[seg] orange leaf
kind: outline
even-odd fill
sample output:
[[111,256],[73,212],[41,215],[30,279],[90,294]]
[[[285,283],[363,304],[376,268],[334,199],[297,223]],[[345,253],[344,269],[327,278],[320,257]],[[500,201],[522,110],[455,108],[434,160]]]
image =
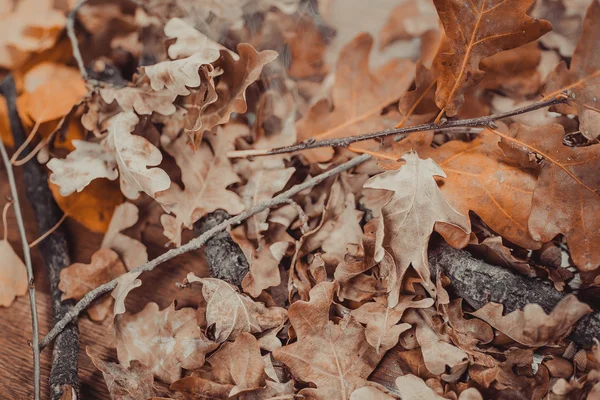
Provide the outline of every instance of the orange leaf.
[[[594,0],[588,10],[584,22],[583,30],[572,58],[569,69],[564,61],[560,63],[548,77],[543,92],[546,98],[554,97],[565,90],[575,104],[579,115],[580,129],[583,135],[590,139],[600,138],[600,104],[598,100],[600,93],[600,53],[597,45],[600,40],[600,1]],[[571,110],[565,110],[565,107],[558,107],[558,111],[571,114]]]
[[76,192],[66,197],[61,196],[59,193],[60,187],[54,184],[49,182],[50,188],[56,201],[63,212],[83,225],[87,228],[94,232],[106,232],[113,214],[115,207],[122,203],[124,199],[117,182],[110,181],[103,179],[93,181],[84,189],[80,192]]
[[482,60],[503,50],[511,49],[535,40],[552,29],[549,21],[533,19],[526,14],[534,0],[476,0],[465,2],[461,0],[433,0],[444,27],[448,40],[438,53],[434,61],[434,65],[438,74],[438,83],[436,95],[436,101],[439,107],[445,109],[447,116],[455,116],[464,101],[464,94],[467,89],[477,84],[484,76],[484,72],[479,69],[479,65]]
[[600,264],[600,221],[600,182],[597,175],[600,170],[600,146],[594,146],[573,148],[562,145],[564,130],[562,125],[554,124],[537,127],[529,127],[518,124],[512,124],[509,134],[497,132],[502,139],[500,145],[507,155],[517,158],[523,166],[538,168],[540,173],[533,195],[532,209],[528,224],[533,239],[545,242],[551,240],[560,233],[565,235],[574,263],[582,270],[596,269]]

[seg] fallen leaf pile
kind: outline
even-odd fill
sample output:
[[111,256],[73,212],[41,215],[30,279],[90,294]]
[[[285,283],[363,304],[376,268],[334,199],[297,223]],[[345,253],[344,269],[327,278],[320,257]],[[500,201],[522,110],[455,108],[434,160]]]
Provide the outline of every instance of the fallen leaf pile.
[[[572,338],[578,323],[597,308],[600,268],[600,0],[384,0],[368,3],[352,0],[199,0],[86,1],[76,13],[75,32],[85,71],[74,58],[66,30],[74,1],[0,0],[0,79],[11,73],[17,83],[19,118],[36,147],[35,158],[48,172],[49,185],[60,209],[94,239],[94,250],[60,272],[62,299],[81,300],[89,291],[116,279],[114,289],[88,306],[86,318],[105,323],[116,350],[108,360],[95,345],[86,352],[103,376],[111,399],[403,399],[594,399],[600,397],[600,343],[584,349]],[[441,241],[564,293],[554,308],[542,301],[511,310],[496,302],[474,307],[442,270],[432,268],[428,251]],[[238,251],[238,266],[248,272],[236,282],[217,279],[218,270],[232,254],[218,253],[216,263],[199,249],[169,264],[181,279],[132,270],[204,233],[205,220],[219,210],[233,217],[253,209],[287,190],[362,154],[372,156],[366,163],[338,174],[230,227],[206,246],[225,240]],[[27,274],[10,234],[0,240],[0,306],[6,307],[28,291]],[[413,132],[357,141],[349,137],[429,123]],[[8,146],[13,146],[6,103],[0,99],[0,136]],[[543,101],[555,103],[499,119],[487,117]],[[514,289],[499,283],[495,289],[510,304]],[[271,154],[269,150],[296,144],[301,150]],[[319,140],[345,140],[340,146],[319,146]],[[16,230],[5,209],[4,229]],[[461,125],[460,120],[482,117]]]

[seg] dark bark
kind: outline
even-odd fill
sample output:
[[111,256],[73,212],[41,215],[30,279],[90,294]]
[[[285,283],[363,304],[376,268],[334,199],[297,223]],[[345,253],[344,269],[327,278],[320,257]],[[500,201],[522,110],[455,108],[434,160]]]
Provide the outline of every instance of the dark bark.
[[[50,378],[51,397],[53,400],[62,398],[63,392],[70,393],[75,390],[78,399],[79,388],[78,373],[78,355],[79,349],[78,328],[75,322],[66,327],[56,339],[53,350]],[[26,189],[26,195],[32,207],[38,226],[38,231],[40,235],[52,228],[62,218],[62,212],[56,203],[48,186],[46,173],[34,159],[23,165],[23,183]],[[60,271],[71,264],[68,249],[65,230],[60,227],[37,245],[44,260],[49,277],[53,316],[54,323],[62,319],[65,314],[74,304],[73,300],[61,301],[61,293],[58,287],[60,276]],[[27,136],[19,118],[16,105],[17,94],[13,78],[10,74],[0,85],[1,91],[7,102],[10,124],[16,147],[22,146]],[[30,153],[28,148],[21,153],[21,158]]]
[[[226,230],[218,233],[208,240],[205,245],[203,250],[210,270],[213,277],[226,281],[235,286],[241,286],[241,283],[249,268],[246,258],[238,244],[233,241],[230,235]],[[194,231],[197,237],[231,217],[225,210],[217,210],[208,214],[195,223],[194,227]]]
[[[530,303],[538,303],[548,314],[554,307],[567,294],[558,291],[550,284],[539,279],[525,277],[475,258],[468,251],[455,249],[444,243],[432,246],[429,252],[429,259],[430,267],[433,277],[440,270],[451,279],[450,291],[461,297],[474,308],[478,309],[488,302],[503,303],[505,314],[521,308]],[[600,338],[600,312],[593,312],[581,319],[577,324],[569,337],[572,341],[581,346],[588,347],[593,344],[593,338]]]

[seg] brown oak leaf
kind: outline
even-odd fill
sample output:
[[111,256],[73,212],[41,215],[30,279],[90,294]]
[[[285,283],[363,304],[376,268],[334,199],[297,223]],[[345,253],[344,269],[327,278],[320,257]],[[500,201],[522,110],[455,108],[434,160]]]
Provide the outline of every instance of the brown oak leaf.
[[207,303],[206,312],[206,322],[209,327],[214,327],[214,336],[216,341],[221,343],[229,339],[233,340],[243,332],[258,333],[282,325],[287,319],[287,312],[284,308],[276,307],[267,307],[262,303],[253,301],[250,297],[240,293],[237,288],[222,280],[211,278],[198,278],[193,273],[189,273],[186,280],[191,283],[198,282],[202,284],[202,294]]
[[314,287],[310,292],[310,302],[298,301],[292,304],[289,309],[290,322],[296,333],[298,340],[294,343],[281,347],[273,352],[274,357],[288,366],[294,376],[306,382],[313,382],[317,388],[304,388],[298,393],[310,398],[347,399],[354,390],[363,386],[383,355],[377,355],[374,348],[366,342],[363,328],[353,316],[347,315],[337,322],[330,321],[329,313],[337,283],[323,282]]
[[0,306],[9,307],[17,296],[21,296],[28,292],[28,282],[26,266],[17,255],[8,241],[4,238],[0,243]]
[[196,323],[196,310],[187,307],[176,311],[174,304],[161,311],[156,303],[148,303],[144,309],[136,314],[126,313],[115,318],[115,334],[118,359],[123,366],[129,367],[131,360],[137,360],[143,365],[149,368],[158,379],[168,383],[176,382],[181,376],[181,368],[192,369],[200,368],[204,363],[206,354],[216,349],[219,344],[206,338]]
[[[312,106],[307,113],[297,124],[298,141],[302,141],[314,138],[319,140],[344,137],[378,130],[394,126],[398,119],[398,114],[394,112],[388,115],[382,115],[384,108],[399,99],[410,86],[413,79],[414,64],[407,60],[394,59],[371,73],[369,66],[369,55],[374,41],[369,34],[364,33],[359,35],[341,50],[335,73],[335,81],[331,96],[331,103],[326,99],[321,100]],[[325,162],[330,161],[334,153],[333,149],[324,147],[310,150],[302,153],[310,162]]]
[[[571,101],[576,107],[579,116],[580,130],[585,137],[592,139],[600,137],[600,104],[598,100],[600,96],[600,54],[596,45],[600,39],[600,27],[598,23],[600,16],[600,4],[599,0],[594,0],[590,5],[585,17],[582,33],[573,54],[569,69],[563,60],[548,77],[542,92],[547,99],[566,91]],[[571,113],[569,109],[558,107],[559,112]]]
[[102,248],[109,248],[115,251],[121,258],[127,269],[130,270],[148,262],[148,254],[146,246],[139,241],[120,232],[133,226],[138,222],[139,214],[139,210],[137,206],[131,203],[127,202],[116,207],[109,225],[101,245]]
[[440,49],[434,61],[434,65],[438,75],[436,97],[436,101],[439,107],[444,109],[448,116],[455,116],[463,103],[466,90],[475,85],[484,77],[484,72],[479,69],[479,65],[482,60],[503,50],[511,49],[535,40],[552,29],[549,21],[533,19],[526,14],[534,0],[475,0],[466,3],[460,0],[434,0],[435,7],[444,26],[448,41]]
[[387,282],[390,293],[390,307],[394,307],[397,303],[400,287],[404,274],[411,265],[423,279],[423,285],[430,293],[435,293],[435,287],[431,281],[427,257],[428,242],[436,222],[443,222],[460,229],[466,233],[470,232],[469,220],[449,204],[438,187],[434,176],[446,177],[444,171],[431,159],[420,159],[416,153],[410,152],[401,157],[407,162],[398,170],[385,172],[371,178],[364,184],[364,188],[381,189],[395,192],[393,196],[382,209],[382,219],[377,229],[377,239],[375,261],[381,261],[384,256],[384,249],[393,257],[397,270],[395,280]]
[[154,112],[167,116],[174,114],[177,109],[173,103],[178,95],[166,89],[155,91],[146,85],[141,87],[106,88],[100,89],[100,94],[102,98],[108,105],[115,101],[117,102],[123,111],[130,112],[134,111],[141,115],[150,115]]
[[437,30],[439,25],[439,19],[431,0],[411,0],[400,4],[393,9],[381,31],[379,37],[379,44],[382,49],[397,40],[409,40],[415,37],[419,37],[429,30]]
[[564,129],[562,125],[555,124],[536,127],[529,127],[519,124],[513,124],[508,134],[496,132],[501,138],[500,146],[508,156],[516,158],[523,166],[539,169],[540,173],[534,190],[532,208],[528,224],[529,230],[533,238],[542,242],[551,241],[559,232],[565,235],[574,262],[581,270],[591,270],[600,266],[600,249],[596,244],[600,239],[600,184],[596,173],[600,168],[600,146],[576,147],[568,147],[562,144]]

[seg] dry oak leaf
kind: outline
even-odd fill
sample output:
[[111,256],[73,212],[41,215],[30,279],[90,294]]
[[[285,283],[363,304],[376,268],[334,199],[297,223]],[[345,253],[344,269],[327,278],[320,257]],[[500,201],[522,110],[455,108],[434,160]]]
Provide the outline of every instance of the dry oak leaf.
[[208,106],[200,117],[200,122],[203,130],[208,131],[219,125],[226,124],[230,119],[232,113],[244,114],[247,110],[246,97],[246,89],[259,78],[264,66],[277,58],[279,53],[271,50],[257,51],[251,44],[242,43],[237,46],[239,60],[235,59],[229,51],[222,50],[218,61],[214,63],[215,68],[223,70],[223,73],[216,88],[218,97],[216,101]]
[[[572,102],[576,106],[580,124],[579,129],[584,136],[590,139],[600,138],[600,104],[598,100],[600,96],[600,54],[598,50],[598,43],[600,39],[600,0],[594,0],[590,5],[585,17],[582,33],[573,54],[569,69],[563,60],[548,77],[542,92],[547,99],[566,91]],[[557,107],[561,112],[570,113],[568,109]]]
[[164,235],[177,246],[181,246],[181,232],[183,228],[192,229],[194,223],[203,216],[218,209],[223,209],[231,215],[238,214],[244,210],[244,204],[239,196],[234,192],[227,189],[228,186],[239,182],[240,178],[235,173],[227,156],[228,151],[234,150],[234,141],[237,137],[247,134],[248,130],[244,125],[233,124],[218,130],[217,134],[209,134],[197,150],[195,150],[187,135],[183,135],[169,144],[165,146],[165,151],[174,157],[176,162],[182,173],[183,189],[175,183],[166,191],[159,193],[156,197],[166,212],[174,215],[165,214],[160,217],[164,230]]
[[374,386],[364,386],[357,389],[350,395],[350,400],[393,400],[396,398],[380,390]]
[[211,374],[216,381],[223,384],[229,384],[234,385],[228,395],[229,397],[238,396],[244,393],[258,389],[265,385],[265,364],[261,355],[259,344],[256,338],[249,333],[243,332],[236,338],[234,342],[227,342],[212,356],[207,360],[211,367]]
[[[82,299],[88,292],[107,282],[124,274],[126,270],[117,253],[110,249],[106,248],[101,248],[92,255],[90,264],[78,263],[74,263],[60,271],[59,291],[63,292],[61,300],[72,299],[78,301]],[[113,298],[109,296],[104,296],[87,310],[91,319],[95,321],[102,321],[107,317],[111,309]]]
[[446,398],[438,394],[431,388],[420,378],[412,374],[407,374],[396,378],[395,384],[402,400],[442,400]]
[[540,171],[533,195],[532,209],[528,225],[532,238],[542,242],[548,242],[560,233],[564,234],[574,262],[580,270],[591,270],[600,266],[600,249],[597,245],[600,240],[600,182],[596,173],[600,168],[600,146],[576,147],[563,146],[564,129],[562,125],[555,124],[536,127],[529,127],[513,123],[508,134],[498,133],[501,137],[500,146],[508,156],[517,158],[523,166],[538,168]]
[[206,312],[206,320],[209,327],[214,326],[214,336],[216,341],[221,343],[227,340],[235,340],[242,332],[257,333],[280,326],[287,320],[287,312],[284,308],[276,307],[267,307],[262,303],[254,301],[249,297],[240,293],[237,288],[222,280],[211,278],[198,278],[193,273],[189,273],[186,280],[191,283],[198,282],[202,284],[202,294],[207,303]]
[[102,248],[110,248],[116,252],[121,258],[127,269],[130,270],[148,262],[148,253],[145,245],[139,241],[123,234],[119,232],[135,225],[138,221],[139,215],[139,210],[137,206],[131,203],[127,202],[116,207],[109,225],[101,245]]
[[[4,238],[0,243],[0,306],[9,307],[17,296],[21,296],[27,293],[28,287],[28,282],[26,266],[17,255],[8,241]],[[5,234],[7,228],[5,226]]]
[[55,200],[62,211],[71,218],[72,218],[93,232],[101,233],[106,232],[116,207],[123,202],[124,198],[117,183],[109,181],[105,179],[99,179],[93,181],[80,192],[76,192],[64,197],[60,193],[60,187],[49,181],[49,186]]
[[174,114],[177,109],[173,103],[178,95],[166,89],[155,91],[146,85],[142,87],[105,88],[103,88],[99,91],[102,98],[107,104],[111,104],[115,99],[123,111],[128,112],[135,112],[141,115],[150,115],[154,112],[167,116]]
[[93,179],[101,178],[116,179],[120,174],[120,187],[126,198],[133,200],[139,197],[139,192],[144,192],[151,197],[155,197],[155,193],[168,189],[171,184],[171,180],[166,172],[159,168],[146,168],[160,164],[162,157],[161,152],[145,138],[131,134],[140,119],[134,112],[121,112],[110,120],[108,128],[108,135],[99,143],[79,141],[72,141],[76,149],[68,155],[66,159],[52,159],[47,164],[52,173],[49,181],[60,186],[60,194],[65,197],[74,192],[83,190]]
[[168,50],[168,54],[171,59],[176,59],[188,57],[196,53],[204,53],[206,58],[215,60],[219,58],[221,49],[227,50],[223,46],[213,41],[207,36],[196,29],[185,21],[179,18],[171,18],[165,25],[164,32],[167,37],[171,39],[175,39],[175,43],[169,46]]
[[[398,119],[398,114],[394,112],[388,115],[381,115],[385,108],[399,99],[410,86],[414,77],[414,65],[411,61],[397,59],[390,61],[372,73],[369,68],[369,55],[374,41],[369,34],[364,33],[359,35],[342,49],[336,67],[334,84],[331,96],[331,103],[326,99],[321,100],[312,106],[307,113],[297,124],[298,141],[302,141],[314,138],[318,140],[337,138],[375,131],[394,126]],[[329,162],[334,154],[333,148],[316,148],[301,153],[311,162]],[[372,147],[372,143],[366,145]]]
[[115,320],[115,334],[118,359],[123,366],[129,367],[131,360],[137,360],[143,365],[150,368],[151,372],[160,380],[169,383],[173,383],[181,377],[182,368],[191,369],[199,368],[204,364],[206,354],[216,349],[218,344],[206,338],[196,323],[196,310],[189,308],[175,310],[174,302],[167,308],[161,311],[156,303],[148,303],[143,310],[136,314],[126,314],[118,316]]
[[368,377],[375,368],[383,355],[377,355],[375,349],[365,341],[365,329],[353,316],[347,315],[337,323],[329,319],[329,314],[337,284],[332,282],[322,282],[310,290],[310,302],[297,301],[290,306],[289,311],[290,321],[297,335],[297,341],[275,350],[273,354],[275,359],[284,363],[290,370],[293,376],[305,382],[315,383],[316,388],[304,388],[298,393],[309,398],[334,400],[339,399],[347,399],[355,389],[364,386]]
[[135,400],[152,398],[155,394],[153,386],[154,382],[154,378],[150,369],[146,367],[136,360],[132,361],[128,369],[117,363],[103,361],[94,349],[86,345],[86,352],[94,365],[101,371],[111,399],[116,400]]
[[427,251],[429,239],[437,222],[442,222],[460,229],[466,233],[470,232],[469,220],[449,204],[438,187],[434,177],[446,177],[444,171],[431,159],[420,159],[416,153],[410,152],[401,157],[407,162],[398,170],[385,172],[371,178],[364,184],[364,188],[381,189],[395,192],[393,196],[382,209],[382,218],[377,229],[377,241],[375,253],[375,261],[382,261],[385,251],[392,255],[397,269],[395,281],[388,282],[388,290],[390,291],[389,306],[394,307],[397,303],[400,287],[404,274],[411,265],[423,280],[422,284],[430,293],[435,294],[435,288],[430,278]]
[[503,305],[495,303],[489,303],[471,314],[485,321],[493,327],[518,342],[527,346],[538,347],[549,345],[567,336],[577,321],[592,311],[588,305],[579,301],[575,295],[569,294],[556,305],[550,314],[546,314],[540,305],[534,303],[528,304],[521,310],[516,310],[506,315],[502,315]]
[[451,117],[456,115],[460,107],[464,102],[464,95],[467,90],[477,84],[484,76],[484,72],[479,69],[479,65],[482,60],[503,50],[511,49],[535,40],[552,29],[549,21],[533,19],[526,14],[534,0],[477,0],[466,2],[459,0],[433,0],[445,30],[448,41],[439,51],[434,61],[434,66],[438,75],[436,97],[437,104]]
[[80,102],[87,93],[87,88],[78,70],[61,64],[50,62],[42,62],[31,69],[24,75],[24,90],[17,100],[19,114],[24,122],[29,125],[53,121],[63,117],[70,112],[73,107]]
[[189,95],[191,91],[187,88],[194,88],[199,86],[202,81],[199,73],[199,69],[202,65],[206,65],[216,61],[219,57],[219,52],[208,52],[206,53],[201,51],[193,54],[190,56],[179,60],[171,61],[163,61],[150,66],[143,67],[143,71],[149,78],[152,89],[158,92],[166,90],[176,95]]
[[431,30],[437,30],[439,25],[439,19],[431,0],[410,0],[400,4],[392,10],[388,18],[379,35],[379,45],[381,49],[398,40],[409,40],[415,37],[418,37]]
[[4,1],[0,8],[0,24],[1,28],[0,41],[0,67],[11,70],[26,60],[30,54],[48,49],[54,46],[66,23],[66,16],[58,10],[54,9],[54,2],[50,0],[24,0],[17,2]]
[[377,297],[374,302],[369,302],[364,304],[359,308],[352,311],[352,315],[360,322],[366,325],[365,331],[367,342],[373,346],[379,354],[380,349],[385,352],[395,346],[398,342],[400,334],[408,329],[412,326],[406,323],[398,324],[405,310],[409,308],[427,308],[433,306],[434,300],[430,298],[414,301],[411,299],[415,296],[402,296],[395,307],[391,308],[387,306],[387,300],[383,297]]
[[117,285],[111,293],[111,297],[115,298],[114,309],[113,315],[115,316],[122,314],[126,312],[125,300],[130,291],[142,285],[142,281],[138,278],[142,271],[134,272],[132,271],[127,273],[120,276],[117,281]]

